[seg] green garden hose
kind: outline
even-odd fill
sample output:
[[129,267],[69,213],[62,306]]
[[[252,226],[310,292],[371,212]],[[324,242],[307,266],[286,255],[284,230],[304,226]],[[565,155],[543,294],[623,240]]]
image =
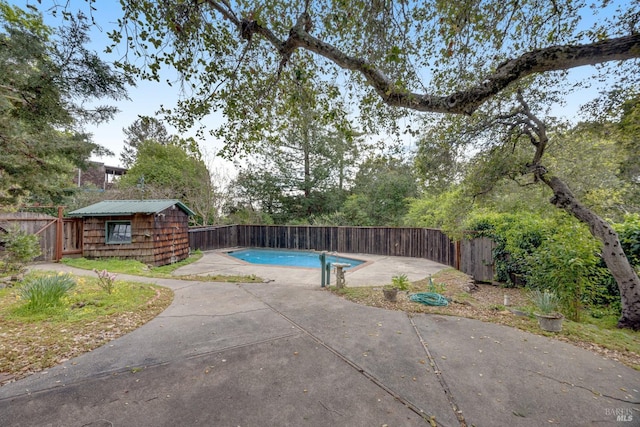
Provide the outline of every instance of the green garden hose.
[[431,292],[427,292],[425,293],[418,293],[412,294],[408,297],[411,301],[421,303],[426,305],[435,306],[448,306],[448,300],[443,296],[437,293]]

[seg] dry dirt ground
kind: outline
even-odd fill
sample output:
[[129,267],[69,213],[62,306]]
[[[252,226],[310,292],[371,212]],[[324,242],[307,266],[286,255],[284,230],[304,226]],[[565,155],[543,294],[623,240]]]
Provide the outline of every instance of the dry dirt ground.
[[[433,278],[438,291],[450,301],[447,307],[434,307],[410,301],[409,294],[419,292],[429,292],[428,279],[412,283],[409,290],[405,292],[398,292],[396,302],[391,302],[385,299],[381,287],[363,288],[352,288],[341,290],[331,287],[331,291],[357,303],[392,310],[399,310],[411,313],[428,313],[452,315],[476,319],[484,321],[502,324],[568,342],[640,370],[640,354],[630,351],[614,350],[583,340],[569,332],[553,333],[544,332],[537,326],[537,321],[517,307],[526,307],[529,303],[526,291],[521,288],[505,288],[495,284],[475,284],[470,277],[454,269],[446,269]],[[505,294],[510,305],[505,306]]]

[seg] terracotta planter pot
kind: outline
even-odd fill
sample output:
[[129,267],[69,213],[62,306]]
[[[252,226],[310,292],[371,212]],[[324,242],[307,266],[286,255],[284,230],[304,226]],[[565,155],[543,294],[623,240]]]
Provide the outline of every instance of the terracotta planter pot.
[[559,313],[554,313],[546,314],[534,313],[538,321],[540,328],[546,331],[553,332],[560,332],[562,329],[562,323],[564,316]]
[[383,293],[385,298],[389,301],[392,302],[396,302],[397,300],[397,294],[398,290],[394,288],[392,289],[383,289]]

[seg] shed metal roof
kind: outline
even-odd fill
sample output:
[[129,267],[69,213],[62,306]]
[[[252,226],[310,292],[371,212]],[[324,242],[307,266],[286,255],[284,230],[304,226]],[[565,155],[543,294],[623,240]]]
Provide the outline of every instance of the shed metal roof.
[[98,216],[129,215],[137,213],[152,214],[158,213],[174,205],[182,210],[189,215],[196,215],[189,208],[177,199],[162,199],[158,200],[106,200],[68,213],[68,216],[77,217]]

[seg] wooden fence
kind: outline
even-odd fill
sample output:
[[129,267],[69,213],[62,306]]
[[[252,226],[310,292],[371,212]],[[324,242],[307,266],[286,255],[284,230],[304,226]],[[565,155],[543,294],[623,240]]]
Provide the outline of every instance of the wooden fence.
[[[340,252],[424,258],[459,269],[479,281],[490,282],[494,278],[492,255],[495,244],[492,240],[484,237],[452,241],[441,230],[420,228],[304,226],[254,225],[229,225],[231,226],[193,227],[189,229],[189,245],[191,249],[210,250],[237,247],[256,247]],[[43,214],[24,212],[22,213],[0,214],[0,228],[6,229],[15,224],[29,233],[39,235],[42,255],[37,259],[48,261],[60,259],[64,255],[82,255],[83,226],[81,218],[62,218],[61,213],[58,218]]]
[[494,272],[493,251],[496,245],[492,239],[485,237],[474,237],[476,238],[464,239],[458,243],[459,262],[456,268],[473,277],[476,281],[487,282],[492,282],[494,278]]
[[189,247],[193,250],[211,250],[234,247],[238,246],[237,237],[237,225],[231,225],[229,226],[192,227],[190,227],[188,232],[189,236]]
[[82,254],[82,222],[77,219],[70,219],[51,216],[46,214],[29,212],[16,212],[14,213],[0,213],[0,231],[8,232],[12,227],[17,227],[29,234],[34,234],[38,236],[41,250],[41,254],[35,261],[46,261],[59,260],[63,255]]
[[491,253],[495,244],[488,238],[476,238],[459,242],[451,241],[441,230],[420,228],[362,227],[247,225],[233,225],[229,226],[190,228],[189,233],[191,249],[209,250],[236,247],[262,247],[267,248],[329,251],[423,258],[454,267],[472,276],[475,280],[490,282],[493,278],[493,265]]

